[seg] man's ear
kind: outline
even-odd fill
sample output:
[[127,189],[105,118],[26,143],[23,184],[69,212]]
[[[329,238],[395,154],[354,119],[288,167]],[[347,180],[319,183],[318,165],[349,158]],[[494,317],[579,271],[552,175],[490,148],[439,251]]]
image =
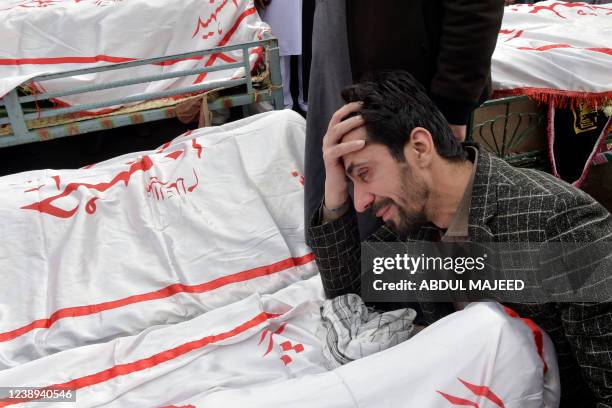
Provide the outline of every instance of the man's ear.
[[405,157],[419,167],[427,167],[431,162],[435,149],[431,133],[427,129],[420,127],[416,127],[411,131],[409,141],[404,148],[404,153]]

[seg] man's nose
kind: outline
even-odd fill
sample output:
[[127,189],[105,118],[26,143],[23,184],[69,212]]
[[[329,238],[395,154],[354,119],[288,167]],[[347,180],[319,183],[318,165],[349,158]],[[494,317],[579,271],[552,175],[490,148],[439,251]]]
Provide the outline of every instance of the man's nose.
[[354,198],[355,208],[357,212],[363,212],[367,210],[367,209],[371,207],[374,201],[374,195],[366,191],[362,188],[357,185],[354,185]]

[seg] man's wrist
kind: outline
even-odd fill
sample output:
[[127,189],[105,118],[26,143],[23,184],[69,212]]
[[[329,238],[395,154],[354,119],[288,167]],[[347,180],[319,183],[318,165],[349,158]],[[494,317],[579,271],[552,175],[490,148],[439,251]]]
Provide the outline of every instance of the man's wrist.
[[343,204],[337,207],[328,207],[325,199],[322,206],[322,212],[323,224],[337,219],[343,216],[348,210],[350,206],[350,201],[347,197]]
[[324,193],[324,198],[323,202],[328,209],[338,208],[345,204],[349,197],[348,188],[339,188],[334,185],[328,185],[328,181],[326,180],[325,188]]

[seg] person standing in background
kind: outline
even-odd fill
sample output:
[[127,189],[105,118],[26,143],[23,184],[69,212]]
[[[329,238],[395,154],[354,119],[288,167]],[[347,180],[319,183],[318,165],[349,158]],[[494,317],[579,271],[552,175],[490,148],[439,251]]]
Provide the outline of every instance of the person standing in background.
[[[395,69],[406,69],[422,84],[450,124],[454,134],[461,141],[465,140],[467,123],[472,110],[486,100],[491,92],[490,65],[502,19],[504,7],[504,0],[388,0],[374,2],[370,0],[317,0],[313,26],[311,74],[309,85],[309,113],[307,117],[305,169],[305,220],[306,226],[322,201],[325,181],[325,170],[322,155],[322,140],[332,115],[343,103],[340,97],[342,89],[370,72]],[[359,220],[360,233],[365,237],[379,227],[379,223],[372,215],[365,213]]]
[[280,53],[281,73],[283,85],[283,90],[285,109],[294,109],[294,102],[291,94],[290,87],[292,78],[291,71],[291,56],[298,56],[298,72],[299,90],[298,103],[301,110],[306,112],[307,108],[304,98],[302,75],[302,0],[258,0],[257,2],[261,19],[270,25],[273,34],[278,38]]

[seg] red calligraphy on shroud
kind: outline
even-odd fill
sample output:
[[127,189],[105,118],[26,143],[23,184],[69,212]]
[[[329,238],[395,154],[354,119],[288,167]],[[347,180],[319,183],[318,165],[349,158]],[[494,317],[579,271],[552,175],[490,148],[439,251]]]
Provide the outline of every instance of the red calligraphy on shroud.
[[298,343],[294,345],[290,341],[286,341],[282,343],[281,342],[280,346],[283,351],[288,351],[292,350],[296,352],[297,353],[301,353],[304,349],[303,345],[300,343]]
[[507,42],[519,37],[523,34],[524,30],[508,29],[502,29],[498,32],[501,34],[512,34],[514,35],[504,41],[505,42]]
[[[61,193],[44,199],[40,201],[21,207],[21,209],[34,210],[60,218],[71,218],[79,208],[78,203],[74,208],[67,210],[61,208],[53,204],[57,200],[70,195],[80,187],[100,192],[104,192],[123,180],[127,187],[132,174],[138,171],[148,172],[153,166],[153,162],[149,156],[144,156],[141,160],[127,162],[129,169],[118,173],[110,182],[102,182],[97,184],[76,182],[68,184]],[[187,187],[185,187],[183,179],[178,180],[174,183],[167,186],[177,192],[182,190],[184,194],[193,192],[199,184],[199,177],[193,168],[195,182]],[[89,199],[85,206],[86,213],[90,215],[96,212],[96,201],[101,197],[94,197]],[[185,154],[185,150],[177,150],[163,156],[175,160]],[[197,153],[199,159],[202,155],[202,146],[193,139],[192,146]],[[61,179],[59,175],[50,177],[54,180],[57,190],[61,190]],[[163,190],[155,191],[152,190],[158,200],[165,198]],[[168,142],[160,147],[155,153],[161,153],[170,146],[171,142]],[[42,185],[37,188],[34,188],[24,191],[27,192],[37,191],[45,185]]]
[[[264,357],[269,354],[272,350],[273,346],[273,336],[276,334],[282,334],[287,324],[288,323],[284,322],[274,331],[265,328],[261,335],[258,345],[260,345],[265,339],[269,333],[269,338],[268,345],[267,349],[263,356]],[[280,349],[284,352],[292,351],[296,353],[300,353],[304,351],[304,347],[303,344],[299,343],[294,344],[290,341],[285,341],[280,344]],[[286,365],[290,364],[293,360],[289,355],[283,354],[279,359]]]
[[[292,351],[296,353],[300,353],[305,350],[303,344],[299,343],[293,345],[290,341],[286,341],[280,344],[281,349],[285,352]],[[280,357],[281,361],[286,365],[290,364],[293,360],[290,356],[285,354]]]
[[198,158],[201,158],[202,152],[202,146],[198,143],[197,143],[196,139],[192,139],[192,146],[195,150],[196,148]]
[[176,151],[175,151],[166,155],[165,157],[171,158],[175,160],[179,158],[184,152],[183,150],[178,150]]
[[577,3],[567,2],[556,2],[551,4],[545,5],[539,5],[533,4],[527,5],[533,8],[529,13],[534,14],[545,11],[549,11],[553,13],[560,18],[567,18],[561,14],[557,9],[557,7],[573,8],[577,8],[582,9],[583,13],[577,13],[580,15],[585,15],[584,8],[590,11],[603,10],[609,11],[606,15],[612,14],[612,8],[587,4],[578,2]]
[[165,151],[171,144],[170,140],[169,142],[164,143],[155,153],[161,153]]
[[61,1],[55,0],[30,0],[18,5],[18,7],[29,8],[46,8],[46,7],[54,5],[60,2]]
[[[258,12],[255,8],[255,6],[244,11],[237,19],[234,24],[217,45],[219,47],[226,45],[229,41],[244,19],[249,16]],[[206,67],[212,66],[216,61],[218,57],[222,59],[226,56],[222,53],[217,53],[212,55],[205,64]],[[199,74],[199,75],[194,82],[194,84],[199,84],[207,77],[207,72]]]
[[[460,378],[457,379],[473,394],[473,396],[485,398],[500,408],[505,408],[505,405],[501,398],[494,393],[488,386],[472,384]],[[440,391],[436,391],[453,405],[474,407],[475,408],[480,408],[479,404],[466,398],[454,396]]]
[[191,193],[191,191],[192,193],[195,189],[199,184],[199,179],[196,172],[195,173],[195,169],[193,169],[193,171],[195,179],[195,183],[187,188],[187,191]]
[[98,197],[93,197],[92,199],[88,200],[88,201],[85,208],[86,208],[86,212],[91,215],[92,214],[96,211],[97,208],[95,202],[96,201],[100,198]]
[[195,179],[195,183],[186,188],[184,177],[177,178],[175,182],[162,181],[157,177],[151,177],[146,188],[147,195],[155,198],[156,200],[161,201],[174,196],[181,196],[193,192],[199,183],[199,179],[194,168],[193,172]]
[[219,25],[218,15],[223,9],[227,5],[228,0],[224,0],[210,15],[207,19],[203,21],[201,17],[198,17],[197,25],[192,37],[193,39],[199,33],[201,28],[204,30],[208,30],[204,33],[202,38],[206,40],[214,34],[214,32],[209,30],[209,27],[209,26],[213,20],[217,23],[217,28],[216,30],[219,35],[223,35],[223,32]]
[[553,49],[569,49],[589,51],[601,53],[608,55],[612,55],[612,48],[581,48],[575,47],[569,44],[549,44],[544,46],[534,47],[518,47],[517,49],[525,51],[542,51],[540,52],[547,51]]
[[29,189],[24,191],[25,193],[29,192],[38,191],[43,187],[45,186],[44,184],[38,187]]
[[[145,172],[151,169],[153,165],[152,161],[148,156],[144,156],[141,160],[131,165],[129,169],[118,173],[111,181],[94,184],[88,183],[81,183],[77,182],[68,184],[61,193],[44,199],[40,201],[20,208],[24,209],[33,210],[60,218],[70,218],[75,214],[79,207],[77,204],[73,209],[67,210],[57,207],[53,203],[57,200],[70,195],[80,187],[82,187],[100,192],[106,191],[122,181],[127,186],[132,175],[139,171]],[[95,211],[95,203],[90,200],[88,203],[88,209]],[[60,180],[59,176],[54,176],[58,190],[60,187]]]
[[273,347],[273,335],[276,334],[281,334],[284,330],[285,327],[287,323],[283,322],[275,331],[272,332],[272,331],[268,329],[264,329],[260,338],[260,340],[258,344],[259,345],[263,342],[267,334],[270,333],[269,341],[267,349],[263,356],[265,356],[264,357],[270,353]]
[[[0,9],[0,11],[6,11],[11,10],[15,8],[45,8],[59,4],[63,4],[68,3],[68,1],[62,0],[25,0],[20,3],[4,9]],[[123,0],[96,0],[88,2],[99,7],[103,7],[121,2]],[[82,2],[85,0],[73,0],[72,3],[77,4]]]

